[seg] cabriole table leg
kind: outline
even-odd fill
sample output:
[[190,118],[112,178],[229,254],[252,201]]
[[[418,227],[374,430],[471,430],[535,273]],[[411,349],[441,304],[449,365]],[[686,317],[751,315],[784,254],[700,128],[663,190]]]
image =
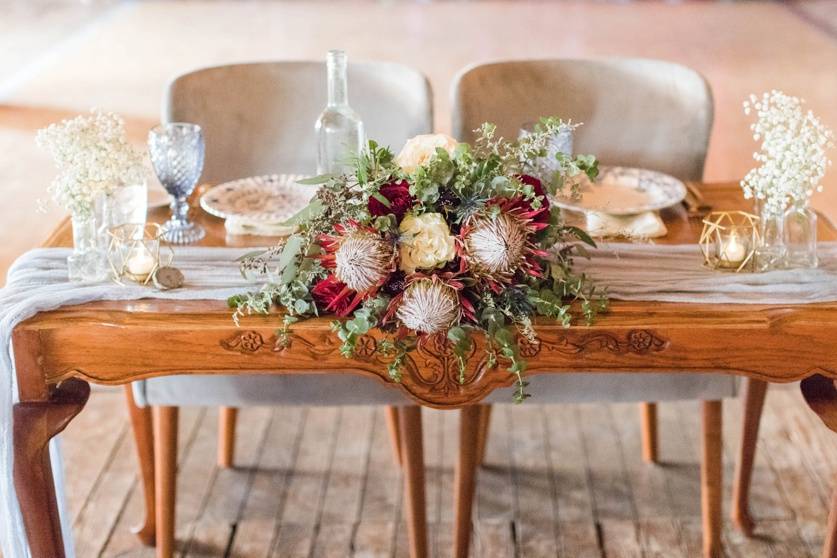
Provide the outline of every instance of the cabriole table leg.
[[734,524],[747,536],[752,536],[754,524],[749,512],[749,494],[755,457],[760,421],[768,385],[767,382],[750,378],[746,378],[743,396],[744,406],[739,450],[736,462],[732,501],[731,518]]
[[[807,404],[832,431],[837,432],[837,389],[835,389],[834,381],[822,375],[816,374],[803,380],[800,385],[801,390]],[[822,552],[822,558],[837,558],[837,490],[833,495],[824,545]]]
[[15,405],[13,410],[14,430],[14,482],[31,551],[32,558],[65,558],[64,546],[48,448],[49,441],[65,429],[70,422],[84,407],[89,397],[90,391],[89,385],[82,380],[72,379],[64,382],[54,389],[48,401],[21,402]]

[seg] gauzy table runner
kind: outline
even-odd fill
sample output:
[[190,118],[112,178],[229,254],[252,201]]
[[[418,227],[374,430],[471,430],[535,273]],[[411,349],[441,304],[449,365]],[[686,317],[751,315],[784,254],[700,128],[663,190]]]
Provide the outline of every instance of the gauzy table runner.
[[[242,278],[235,259],[249,249],[231,248],[196,248],[178,247],[174,263],[185,273],[186,283],[182,289],[164,292],[147,287],[130,284],[122,286],[111,283],[68,283],[66,261],[70,249],[40,249],[27,253],[14,263],[8,274],[6,287],[0,290],[0,344],[6,348],[0,357],[0,504],[0,549],[6,558],[24,558],[30,556],[13,480],[12,406],[18,396],[10,344],[11,334],[16,325],[37,313],[65,306],[100,300],[134,300],[146,298],[206,300],[224,300],[234,294],[257,287]],[[719,273],[703,268],[698,245],[618,244],[614,243],[592,250],[592,259],[576,258],[577,269],[586,271],[600,286],[607,286],[610,298],[617,300],[634,300],[713,303],[755,303],[792,304],[837,301],[837,243],[823,243],[819,245],[820,267],[814,270],[787,270],[758,274]],[[62,472],[59,461],[53,460],[58,496],[60,501]],[[66,542],[71,540],[68,524],[62,516]],[[72,545],[68,544],[68,555],[72,556]]]
[[[28,558],[30,554],[14,488],[12,472],[13,455],[12,422],[12,405],[17,399],[17,390],[10,339],[16,325],[37,313],[65,306],[103,300],[134,300],[146,298],[193,300],[225,300],[230,296],[257,287],[243,279],[235,259],[253,248],[199,248],[177,247],[174,263],[186,275],[184,288],[168,291],[160,291],[150,287],[131,283],[121,286],[111,282],[97,283],[68,283],[66,260],[71,251],[63,248],[36,249],[22,256],[9,268],[6,287],[0,290],[0,343],[5,348],[0,354],[0,478],[0,553],[7,558]],[[50,446],[59,505],[63,509],[61,500],[63,472],[61,468],[59,452]],[[68,558],[72,557],[71,533],[66,515],[62,511],[62,529],[65,534]]]
[[575,258],[576,270],[586,272],[597,284],[607,288],[610,299],[618,300],[697,303],[796,304],[837,301],[837,241],[818,244],[819,266],[814,269],[779,270],[761,273],[739,273],[716,271],[704,267],[699,245],[671,245],[604,243],[592,251],[590,259],[579,257]]

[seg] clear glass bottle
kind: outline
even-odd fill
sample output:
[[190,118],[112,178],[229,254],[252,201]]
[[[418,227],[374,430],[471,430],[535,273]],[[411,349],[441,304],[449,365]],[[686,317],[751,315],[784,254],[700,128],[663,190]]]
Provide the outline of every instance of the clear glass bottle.
[[755,252],[756,260],[756,270],[761,271],[768,271],[785,268],[786,263],[786,250],[784,234],[784,217],[781,213],[775,214],[765,210],[765,204],[756,199],[755,208],[760,219],[759,224],[760,240]]
[[348,104],[347,80],[347,57],[343,50],[329,50],[327,57],[328,97],[327,106],[320,115],[315,126],[318,145],[317,174],[335,174],[345,172],[352,168],[352,157],[360,153],[365,144],[364,126],[359,116]]
[[814,268],[818,266],[817,249],[817,213],[809,207],[808,200],[788,207],[784,214],[784,242],[787,253],[786,258],[787,266],[791,268]]

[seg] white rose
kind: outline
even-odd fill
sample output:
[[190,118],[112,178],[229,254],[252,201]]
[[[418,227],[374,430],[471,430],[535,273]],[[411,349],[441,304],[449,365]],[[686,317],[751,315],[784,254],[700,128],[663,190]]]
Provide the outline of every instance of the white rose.
[[400,253],[400,269],[409,274],[413,273],[418,269],[431,269],[442,265],[454,259],[456,255],[455,241],[443,216],[438,213],[425,213],[417,216],[412,214],[406,215],[399,227],[401,234],[399,249]]
[[414,172],[416,168],[427,163],[436,153],[436,148],[442,148],[450,154],[452,154],[458,144],[456,140],[445,134],[426,134],[413,137],[408,140],[396,158],[396,162],[405,172],[410,173]]

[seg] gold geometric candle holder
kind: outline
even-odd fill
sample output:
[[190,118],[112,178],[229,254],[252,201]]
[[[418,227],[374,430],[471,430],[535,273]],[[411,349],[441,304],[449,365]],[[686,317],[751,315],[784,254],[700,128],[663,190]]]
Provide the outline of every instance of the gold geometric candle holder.
[[703,220],[704,226],[699,242],[704,258],[704,264],[712,269],[737,272],[744,270],[753,270],[755,261],[755,252],[759,243],[759,236],[758,217],[742,211],[728,211],[726,212],[712,212]]
[[169,247],[165,262],[161,261],[161,245],[160,241],[163,231],[162,226],[155,224],[126,224],[108,229],[110,239],[107,254],[113,277],[117,283],[122,284],[123,278],[142,284],[148,284],[154,274],[159,268],[170,264],[173,257],[173,250]]

